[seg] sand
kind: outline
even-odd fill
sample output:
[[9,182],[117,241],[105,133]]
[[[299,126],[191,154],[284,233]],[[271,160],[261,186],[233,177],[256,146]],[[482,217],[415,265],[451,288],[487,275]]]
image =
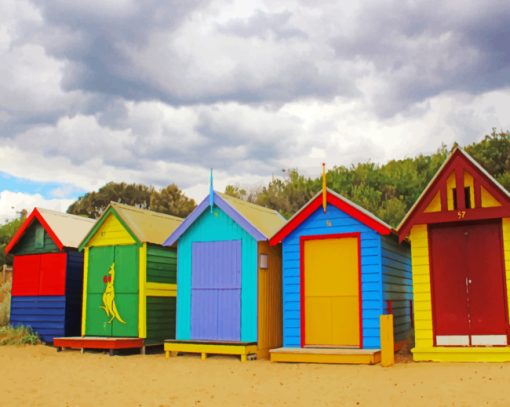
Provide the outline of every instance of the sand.
[[242,364],[236,357],[215,356],[201,362],[198,356],[187,355],[166,360],[162,354],[109,356],[102,353],[89,353],[81,354],[77,351],[56,352],[54,348],[42,346],[0,346],[0,363],[2,374],[0,381],[0,406],[374,406],[400,405],[425,406],[510,406],[510,364],[468,364],[400,363],[391,368],[375,366],[319,365],[307,364],[275,364],[268,361],[250,361]]

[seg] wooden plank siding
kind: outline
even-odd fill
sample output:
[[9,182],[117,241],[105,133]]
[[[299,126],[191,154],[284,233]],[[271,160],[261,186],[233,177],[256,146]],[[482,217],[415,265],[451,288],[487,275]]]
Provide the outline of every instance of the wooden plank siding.
[[177,255],[175,249],[162,247],[150,244],[147,244],[147,282],[151,282],[172,284],[176,284],[177,274]]
[[134,239],[122,224],[112,212],[96,232],[92,238],[87,243],[88,247],[128,245],[136,243]]
[[282,277],[281,254],[281,246],[271,247],[268,242],[259,242],[258,246],[259,260],[262,253],[268,255],[268,269],[262,269],[259,266],[258,303],[258,357],[263,358],[269,358],[269,349],[280,347],[282,343]]
[[18,326],[30,326],[40,337],[44,342],[51,343],[54,337],[61,336],[65,336],[65,320],[66,296],[23,296],[17,297],[15,296],[11,298],[11,317],[10,324],[15,327]]
[[301,291],[300,274],[300,236],[322,235],[360,232],[361,258],[362,333],[363,337],[363,348],[380,348],[379,317],[383,311],[381,263],[381,239],[379,234],[334,206],[328,204],[326,213],[323,212],[322,208],[318,209],[285,238],[283,244],[283,347],[301,347],[301,310],[300,295]]
[[392,311],[394,318],[394,336],[396,342],[406,339],[412,327],[411,320],[412,281],[412,276],[410,250],[409,243],[398,244],[397,238],[393,236],[382,236],[382,251],[383,295],[384,301],[383,308],[387,307],[388,301],[392,301]]
[[83,275],[83,253],[80,253],[74,250],[68,250],[67,255],[66,286],[66,307],[65,330],[66,336],[75,336],[80,334],[82,310]]
[[258,285],[257,276],[257,241],[216,205],[212,213],[208,210],[201,214],[179,239],[177,262],[178,266],[177,281],[178,286],[177,311],[177,323],[176,340],[191,340],[191,292],[192,270],[192,242],[208,242],[228,240],[242,240],[241,257],[242,268],[241,321],[241,342],[257,342],[257,289]]
[[36,243],[36,228],[42,228],[42,226],[38,220],[34,219],[32,223],[27,229],[21,238],[14,247],[11,253],[14,255],[33,254],[52,253],[60,251],[55,243],[48,233],[43,229],[44,234],[43,243],[42,247],[38,247]]
[[[503,245],[505,268],[506,281],[507,295],[507,303],[510,304],[510,218],[502,218],[502,229]],[[510,305],[508,308],[510,313]],[[510,314],[509,318],[510,321]]]
[[433,345],[432,322],[431,294],[430,273],[428,238],[428,230],[427,225],[414,225],[411,230],[410,237],[412,245],[411,253],[413,277],[414,311],[415,339],[415,345],[417,349],[422,348],[431,348]]
[[159,342],[165,339],[175,339],[175,325],[176,321],[175,317],[176,313],[176,297],[161,297],[147,296],[146,299],[147,315],[146,326],[148,342],[155,341]]

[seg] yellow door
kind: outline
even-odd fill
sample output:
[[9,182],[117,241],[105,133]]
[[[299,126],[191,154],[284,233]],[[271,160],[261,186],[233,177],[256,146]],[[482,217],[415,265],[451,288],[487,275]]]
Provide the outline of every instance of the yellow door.
[[314,346],[328,346],[359,347],[360,342],[359,299],[359,274],[358,237],[347,237],[339,238],[308,240],[304,241],[304,289],[305,323],[305,345]]

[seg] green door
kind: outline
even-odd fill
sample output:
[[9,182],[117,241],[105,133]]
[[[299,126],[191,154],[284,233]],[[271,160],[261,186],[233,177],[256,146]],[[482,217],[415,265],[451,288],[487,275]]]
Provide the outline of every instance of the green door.
[[87,284],[86,336],[97,336],[138,337],[138,313],[139,269],[138,248],[135,244],[127,246],[117,246],[95,247],[90,248]]

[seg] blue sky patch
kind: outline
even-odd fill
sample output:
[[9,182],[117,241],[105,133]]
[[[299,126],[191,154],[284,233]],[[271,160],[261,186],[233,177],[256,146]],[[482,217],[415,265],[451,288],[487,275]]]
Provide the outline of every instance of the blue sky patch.
[[0,171],[0,191],[7,190],[14,192],[19,192],[29,194],[40,194],[46,199],[73,199],[85,193],[86,191],[69,184],[50,182],[42,182],[16,177]]

